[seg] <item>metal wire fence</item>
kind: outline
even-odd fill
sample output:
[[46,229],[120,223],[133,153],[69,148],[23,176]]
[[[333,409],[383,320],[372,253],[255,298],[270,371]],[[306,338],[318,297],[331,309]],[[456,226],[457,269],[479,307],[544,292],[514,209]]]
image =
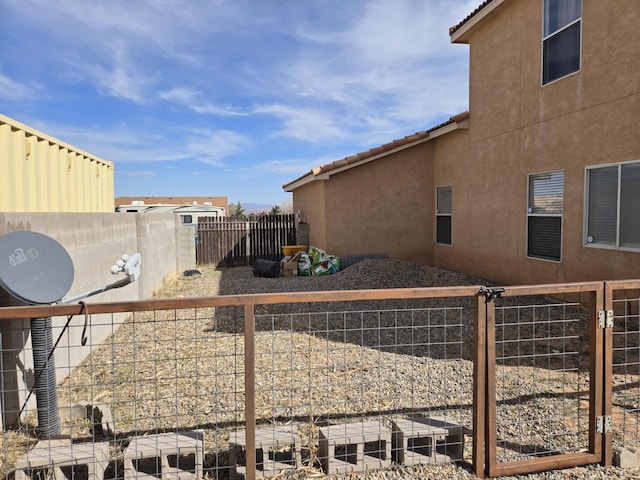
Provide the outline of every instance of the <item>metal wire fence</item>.
[[496,308],[496,369],[498,461],[511,461],[585,450],[589,447],[589,347],[588,324],[588,312],[580,303],[558,299],[536,298],[527,305],[503,305]]
[[[11,428],[2,433],[1,473],[10,478],[46,478],[57,470],[68,478],[129,478],[138,473],[156,476],[160,472],[220,479],[274,475],[287,468],[334,474],[392,466],[449,462],[464,463],[480,474],[488,466],[540,462],[540,467],[607,460],[602,437],[596,435],[597,419],[606,408],[606,368],[613,369],[613,444],[627,447],[638,446],[640,395],[639,292],[626,290],[615,299],[616,323],[612,365],[606,366],[605,331],[595,325],[602,286],[513,287],[485,300],[480,286],[462,287],[225,296],[88,305],[90,328],[74,323],[53,355],[71,355],[76,348],[92,352],[78,365],[57,369],[60,435],[46,439],[38,429],[39,406],[27,397],[34,382],[26,321],[3,321],[2,335],[20,339],[23,348],[3,352],[3,360],[15,357],[14,365],[2,364],[3,424]],[[0,319],[74,315],[84,312],[77,305],[0,308]],[[91,331],[108,328],[112,333],[105,341],[93,341]],[[6,425],[10,416],[19,417],[19,424]],[[123,324],[119,317],[124,311],[130,316]],[[78,341],[87,333],[87,344]]]
[[[74,469],[73,476],[82,475],[89,469],[104,470],[103,478],[126,478],[134,471],[153,475],[166,463],[165,469],[224,480],[238,473],[245,476],[277,474],[282,468],[301,468],[338,473],[389,466],[399,458],[391,435],[401,432],[410,455],[402,455],[404,464],[470,460],[463,449],[464,433],[470,434],[473,375],[472,351],[473,325],[473,288],[467,288],[465,297],[409,301],[428,306],[392,309],[360,308],[375,305],[376,292],[366,301],[317,302],[318,294],[313,294],[314,312],[299,313],[277,304],[272,309],[277,313],[261,313],[247,319],[247,307],[233,298],[199,299],[205,306],[188,307],[191,301],[176,299],[166,308],[152,301],[153,309],[134,309],[123,325],[112,315],[90,315],[92,328],[111,327],[110,338],[95,345],[89,333],[87,345],[79,345],[82,325],[70,326],[64,351],[90,347],[92,353],[76,368],[57,369],[61,436],[54,444],[38,441],[37,406],[28,401],[17,429],[3,434],[3,474],[34,477],[50,474],[56,465]],[[68,453],[69,446],[91,446],[93,455],[106,460],[89,466]],[[28,365],[32,350],[24,337],[25,348],[19,352],[19,364]],[[36,448],[44,446],[51,455],[41,458]],[[23,324],[13,335],[29,335]],[[252,458],[251,440],[256,442],[256,459]],[[89,306],[91,313],[105,310],[100,306]],[[18,396],[24,399],[29,394],[24,386]],[[249,310],[266,312],[270,309],[251,306]],[[10,378],[12,372],[2,370],[3,378]]]
[[612,370],[611,383],[612,387],[611,420],[614,447],[635,450],[640,444],[640,423],[638,419],[640,415],[640,291],[638,282],[612,282],[610,286],[611,290],[612,329]]

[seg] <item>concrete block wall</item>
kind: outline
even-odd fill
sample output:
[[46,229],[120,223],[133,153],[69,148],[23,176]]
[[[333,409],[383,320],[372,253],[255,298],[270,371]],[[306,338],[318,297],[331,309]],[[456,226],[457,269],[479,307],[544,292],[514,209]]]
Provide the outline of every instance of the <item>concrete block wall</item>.
[[[177,272],[195,267],[195,248],[193,227],[181,225],[179,217],[172,213],[140,214],[112,213],[0,213],[0,235],[16,231],[33,231],[47,235],[59,242],[69,253],[74,265],[74,281],[65,299],[102,287],[124,277],[111,275],[110,268],[123,254],[141,253],[141,277],[138,282],[87,298],[86,303],[97,302],[128,301],[149,298],[169,278]],[[0,398],[0,407],[4,413],[7,425],[13,424],[26,395],[27,385],[33,382],[33,368],[29,327],[29,321],[0,321],[0,334],[2,345],[2,362],[4,373],[4,393]],[[80,316],[73,318],[54,355],[58,381],[62,380],[63,372],[68,372],[77,365],[112,332],[112,321],[123,322],[127,316],[123,314],[106,318],[93,317],[91,327],[87,333],[89,341],[83,347],[80,342],[80,334],[85,319]],[[60,334],[67,319],[61,317],[52,319],[54,340]],[[0,290],[0,307],[18,303]]]

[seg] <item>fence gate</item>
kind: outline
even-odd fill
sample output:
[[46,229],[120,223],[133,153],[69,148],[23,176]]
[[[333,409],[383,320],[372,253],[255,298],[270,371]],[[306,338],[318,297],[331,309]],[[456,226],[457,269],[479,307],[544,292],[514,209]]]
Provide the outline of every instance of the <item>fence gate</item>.
[[474,419],[485,440],[484,460],[479,450],[474,451],[476,474],[493,477],[522,474],[602,462],[610,448],[604,402],[606,388],[605,355],[609,328],[605,320],[603,282],[491,289],[485,291],[486,318],[480,320],[476,341],[480,375],[477,381],[477,408]]
[[256,219],[249,219],[202,217],[198,219],[196,255],[196,261],[198,266],[211,265],[229,267],[251,265],[256,259],[280,260],[282,256],[281,246],[296,244],[296,222],[294,214],[261,216]]

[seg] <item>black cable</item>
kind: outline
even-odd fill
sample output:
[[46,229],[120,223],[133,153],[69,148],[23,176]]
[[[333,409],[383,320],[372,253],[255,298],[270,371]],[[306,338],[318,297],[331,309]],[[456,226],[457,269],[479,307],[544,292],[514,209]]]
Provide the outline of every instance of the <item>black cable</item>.
[[[67,329],[74,314],[68,316],[67,321],[59,335],[56,341],[48,355],[44,365],[40,371],[33,384],[34,388],[31,388],[14,422],[11,426],[12,429],[15,428],[31,397],[40,378],[45,371],[46,367],[59,343],[63,335]],[[87,306],[82,300],[78,303],[82,306],[81,313],[85,309],[85,316],[88,316]],[[85,320],[85,329],[86,327],[86,318]],[[84,337],[84,330],[83,335]]]

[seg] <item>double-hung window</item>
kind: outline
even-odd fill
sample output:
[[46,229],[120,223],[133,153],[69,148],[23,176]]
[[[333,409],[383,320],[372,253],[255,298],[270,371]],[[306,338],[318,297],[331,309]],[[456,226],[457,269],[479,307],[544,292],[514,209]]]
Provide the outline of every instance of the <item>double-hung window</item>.
[[619,164],[588,168],[586,174],[586,214],[585,243],[589,245],[619,248],[640,249],[640,161]]
[[452,186],[436,187],[436,243],[440,244],[451,245],[452,243]]
[[529,175],[528,180],[527,244],[527,257],[556,261],[561,261],[562,227],[564,176],[564,172],[556,171]]
[[581,30],[582,0],[544,0],[543,25],[543,57],[542,80],[543,85],[578,71],[581,67]]

